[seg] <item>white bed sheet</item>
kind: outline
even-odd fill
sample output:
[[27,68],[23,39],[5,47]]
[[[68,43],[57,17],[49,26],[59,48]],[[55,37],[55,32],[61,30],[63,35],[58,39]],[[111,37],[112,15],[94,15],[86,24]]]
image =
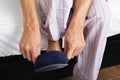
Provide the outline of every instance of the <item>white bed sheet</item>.
[[[20,4],[20,0],[0,0],[0,56],[18,55],[20,54],[19,49],[19,43],[23,30],[23,23],[22,12]],[[47,39],[45,35],[43,33],[42,35],[42,43],[41,41],[42,46],[42,50],[46,49],[47,45]]]
[[[19,50],[19,46],[18,46],[23,29],[22,26],[23,28],[22,13],[20,4],[20,0],[0,0],[0,56],[18,55],[20,54]],[[109,0],[109,4],[111,15],[110,31],[108,35],[109,36],[114,35],[120,33],[120,8],[119,10],[120,5],[118,4],[120,4],[120,0]],[[42,50],[46,49],[47,45],[47,39],[45,35],[43,33],[42,36]]]
[[108,36],[113,36],[111,35],[119,34],[120,32],[120,0],[108,0],[109,7],[110,9],[111,16],[110,29],[110,33],[109,31]]

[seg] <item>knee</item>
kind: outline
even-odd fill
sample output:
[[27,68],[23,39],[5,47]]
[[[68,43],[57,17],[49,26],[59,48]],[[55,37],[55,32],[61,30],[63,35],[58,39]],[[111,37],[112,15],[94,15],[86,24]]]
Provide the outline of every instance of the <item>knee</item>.
[[[110,14],[109,9],[106,3],[107,2],[102,2],[101,4],[94,2],[97,0],[94,0],[93,4],[91,6],[87,16],[88,18],[89,19],[96,20],[101,23],[105,23],[107,19],[108,22],[110,18]],[[98,5],[99,5],[99,6],[98,7]],[[100,5],[101,5],[101,6],[100,7]],[[104,6],[103,7],[103,5],[104,5]]]

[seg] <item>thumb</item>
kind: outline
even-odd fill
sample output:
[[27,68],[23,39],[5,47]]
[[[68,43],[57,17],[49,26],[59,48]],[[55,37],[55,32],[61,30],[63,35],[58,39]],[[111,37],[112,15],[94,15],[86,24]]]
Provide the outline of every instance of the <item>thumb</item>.
[[37,51],[32,51],[31,53],[32,57],[32,61],[34,64],[37,58],[40,54],[40,50],[35,50]]

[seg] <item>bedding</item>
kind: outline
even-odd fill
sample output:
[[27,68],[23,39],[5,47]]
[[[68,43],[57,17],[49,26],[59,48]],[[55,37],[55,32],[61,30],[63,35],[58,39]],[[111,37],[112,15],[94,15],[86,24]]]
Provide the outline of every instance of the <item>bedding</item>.
[[[22,12],[20,4],[20,0],[1,0],[0,5],[0,55],[1,57],[6,56],[14,55],[18,55],[20,54],[19,49],[19,43],[23,30]],[[42,46],[42,50],[45,50],[47,46],[47,39],[43,33],[42,36],[42,43],[41,41]]]
[[[19,45],[18,45],[22,34],[23,28],[22,13],[20,4],[20,0],[1,0],[0,5],[0,55],[1,57],[13,55],[20,55],[19,49]],[[120,0],[109,0],[108,2],[110,9],[111,15],[110,32],[108,33],[108,37],[111,36],[115,35],[119,33],[120,33],[120,26],[119,28],[120,22],[120,12],[119,7],[120,7],[119,3],[120,5]],[[47,39],[45,35],[43,33],[42,36],[42,50],[45,50],[47,46]]]
[[119,10],[120,6],[120,0],[108,0],[108,4],[110,9],[111,16],[110,29],[110,33],[109,31],[108,36],[113,36],[120,33],[120,8]]

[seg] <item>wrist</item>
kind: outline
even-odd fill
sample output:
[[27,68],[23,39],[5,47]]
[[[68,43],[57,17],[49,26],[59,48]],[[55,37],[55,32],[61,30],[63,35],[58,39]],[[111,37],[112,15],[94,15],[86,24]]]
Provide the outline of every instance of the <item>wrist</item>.
[[23,24],[24,24],[23,27],[24,27],[24,31],[33,32],[40,31],[40,26],[38,21],[32,20],[25,20]]
[[84,28],[84,26],[85,20],[81,19],[77,17],[75,17],[71,19],[69,26],[71,29],[76,29],[83,30]]
[[24,27],[25,30],[30,29],[31,31],[38,30],[40,26],[39,23],[38,17],[37,16],[27,15],[28,16],[24,15],[23,17],[23,21]]

